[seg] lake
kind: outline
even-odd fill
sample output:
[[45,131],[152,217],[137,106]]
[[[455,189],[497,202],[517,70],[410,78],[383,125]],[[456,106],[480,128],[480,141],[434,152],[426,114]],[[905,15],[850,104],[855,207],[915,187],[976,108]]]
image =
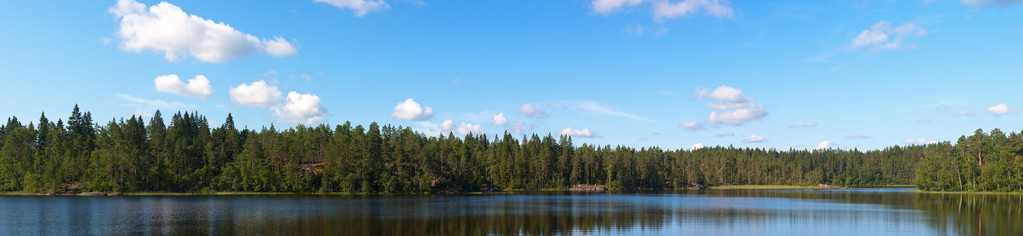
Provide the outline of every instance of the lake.
[[582,193],[550,193],[454,196],[376,197],[309,196],[142,196],[120,197],[58,197],[0,196],[0,235],[130,234],[166,234],[205,235],[209,234],[422,235],[546,234],[627,235],[971,235],[1023,235],[1023,195],[930,194],[910,192],[905,188],[864,188],[836,190],[712,190],[696,192]]

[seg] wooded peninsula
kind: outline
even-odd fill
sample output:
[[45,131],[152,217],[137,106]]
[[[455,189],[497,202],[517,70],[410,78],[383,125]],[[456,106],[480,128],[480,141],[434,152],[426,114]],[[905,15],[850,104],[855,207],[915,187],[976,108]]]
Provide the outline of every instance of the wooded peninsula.
[[574,145],[571,137],[533,134],[517,138],[508,132],[492,138],[482,134],[428,136],[406,128],[372,123],[366,127],[347,123],[331,127],[325,124],[278,130],[273,125],[257,130],[236,128],[231,114],[219,127],[211,127],[203,115],[187,112],[174,114],[168,124],[158,110],[147,122],[137,115],[99,125],[76,105],[67,120],[52,121],[43,114],[38,120],[25,124],[13,117],[0,127],[0,191],[46,194],[70,194],[89,191],[120,193],[155,192],[174,193],[223,192],[261,192],[403,194],[475,192],[516,190],[566,189],[575,185],[603,185],[615,190],[663,190],[722,185],[810,185],[823,184],[846,186],[914,185],[924,191],[1023,191],[1023,135],[1013,132],[1007,135],[997,128],[987,133],[979,129],[973,135],[960,137],[956,143],[944,142],[926,145],[894,146],[878,150],[780,150],[755,148],[709,147],[692,150],[666,150],[656,147]]

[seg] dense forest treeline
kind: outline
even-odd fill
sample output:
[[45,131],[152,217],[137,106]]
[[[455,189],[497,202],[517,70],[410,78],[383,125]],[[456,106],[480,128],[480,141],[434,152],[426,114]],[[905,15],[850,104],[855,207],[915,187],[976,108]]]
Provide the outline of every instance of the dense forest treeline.
[[[193,192],[216,191],[390,193],[414,193],[519,189],[561,189],[578,184],[598,184],[621,190],[672,189],[696,185],[771,184],[811,185],[821,183],[845,186],[899,184],[919,183],[924,189],[934,189],[927,174],[915,175],[918,161],[923,160],[926,167],[945,171],[944,155],[965,160],[963,153],[975,153],[972,144],[893,147],[875,151],[839,150],[817,151],[722,147],[711,147],[694,150],[665,150],[657,147],[639,148],[620,146],[575,145],[570,137],[532,134],[517,138],[507,132],[500,136],[468,135],[457,137],[453,135],[428,136],[406,128],[371,124],[367,127],[347,123],[333,127],[324,124],[279,130],[272,126],[259,130],[237,129],[230,114],[220,127],[210,127],[205,117],[195,113],[176,113],[167,123],[159,110],[147,122],[140,117],[116,120],[99,125],[92,121],[91,113],[82,113],[76,105],[66,123],[61,118],[54,122],[44,115],[26,125],[14,117],[0,127],[0,191],[21,191],[37,193],[71,193],[85,191],[122,192]],[[1015,170],[988,170],[1002,163],[1019,162],[1020,138],[1018,134],[988,142],[987,138],[999,136],[995,129],[983,142],[984,167],[961,163],[959,176],[973,175],[960,182],[970,190],[1007,190],[1015,188],[984,182],[1007,173],[1020,173],[1018,164]],[[946,172],[934,171],[940,175],[935,181],[946,181]],[[1009,150],[998,143],[1011,138]],[[987,157],[987,153],[1000,153],[998,157]]]
[[987,133],[978,128],[971,136],[961,136],[953,146],[950,142],[944,142],[931,146],[921,162],[914,182],[917,187],[923,190],[940,191],[1023,191],[1023,133],[1014,132],[1007,134],[998,129],[994,129]]

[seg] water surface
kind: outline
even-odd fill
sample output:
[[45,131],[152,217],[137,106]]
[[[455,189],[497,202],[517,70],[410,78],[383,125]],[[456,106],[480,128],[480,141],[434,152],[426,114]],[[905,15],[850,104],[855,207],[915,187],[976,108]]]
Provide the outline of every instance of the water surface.
[[46,197],[12,196],[0,197],[0,235],[55,234],[241,234],[456,235],[510,234],[687,235],[1023,235],[1023,195],[974,195],[914,193],[901,188],[839,190],[713,190],[698,192],[591,193],[549,193],[466,196],[366,197],[315,196],[165,196],[123,197]]

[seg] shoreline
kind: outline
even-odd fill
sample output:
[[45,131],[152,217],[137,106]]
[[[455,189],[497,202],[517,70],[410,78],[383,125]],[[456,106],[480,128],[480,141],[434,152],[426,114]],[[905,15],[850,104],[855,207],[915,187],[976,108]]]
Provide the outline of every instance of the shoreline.
[[722,185],[720,186],[712,186],[708,189],[713,190],[763,190],[786,189],[817,189],[816,186],[787,185]]
[[1023,192],[1004,192],[982,191],[928,191],[916,189],[917,190],[910,190],[907,192],[911,192],[925,194],[949,194],[970,195],[1023,195]]
[[[547,189],[533,190],[510,189],[497,192],[466,192],[454,194],[420,193],[394,194],[371,194],[339,192],[227,192],[196,192],[192,193],[184,192],[148,192],[126,193],[103,193],[107,196],[123,196],[127,197],[138,196],[290,196],[361,196],[380,197],[403,196],[434,196],[467,195],[510,194],[537,192],[572,192],[566,189]],[[820,189],[816,186],[788,185],[723,185],[710,187],[708,190],[774,190],[797,189]],[[1023,192],[997,192],[983,191],[979,192],[971,191],[927,191],[915,189],[906,191],[909,192],[927,194],[963,194],[986,195],[1023,195]],[[70,196],[79,198],[79,194],[61,195],[47,195],[25,192],[0,192],[0,196],[14,196],[63,197]],[[915,187],[911,185],[885,185],[883,186],[843,187],[842,189],[865,188],[878,188]],[[607,191],[613,193],[617,191]]]

